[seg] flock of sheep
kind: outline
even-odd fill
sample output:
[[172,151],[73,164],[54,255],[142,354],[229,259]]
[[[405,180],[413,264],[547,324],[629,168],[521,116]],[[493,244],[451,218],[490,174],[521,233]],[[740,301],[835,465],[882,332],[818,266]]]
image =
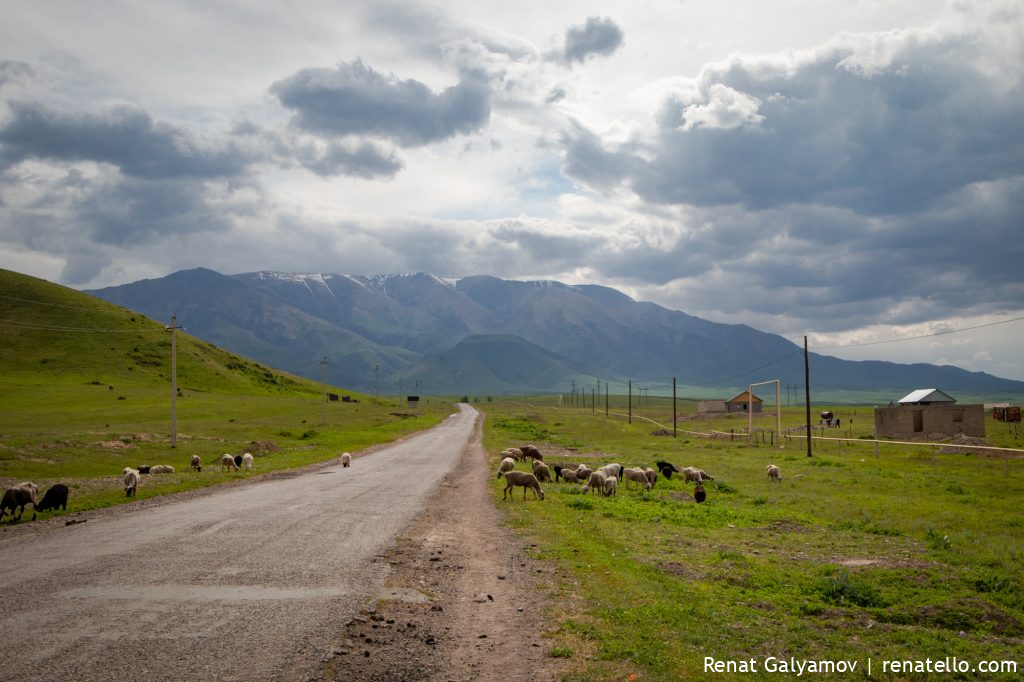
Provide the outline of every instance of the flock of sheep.
[[[26,507],[31,505],[33,509],[32,521],[37,518],[37,512],[60,509],[66,510],[70,491],[66,485],[59,483],[52,486],[40,500],[38,493],[38,487],[35,483],[26,481],[18,484],[4,491],[0,507],[0,521],[10,511],[10,522],[20,520]],[[158,465],[141,465],[137,468],[125,467],[121,473],[126,497],[133,497],[141,482],[143,474],[172,474],[177,471],[173,465],[162,464]],[[253,455],[247,452],[241,455],[224,454],[217,461],[223,471],[253,470]],[[199,455],[190,456],[189,470],[201,473],[202,463]],[[343,466],[349,466],[351,458],[348,452],[342,455]]]
[[[594,469],[582,463],[572,466],[546,465],[538,448],[532,445],[525,445],[520,448],[507,448],[500,453],[501,459],[495,477],[506,479],[506,486],[503,492],[503,500],[511,498],[515,487],[522,487],[524,502],[529,488],[539,500],[544,500],[544,490],[539,486],[541,482],[557,482],[561,480],[570,483],[584,482],[582,493],[598,492],[608,496],[615,495],[620,482],[628,489],[632,484],[647,491],[651,490],[657,481],[659,472],[668,480],[675,473],[682,474],[685,481],[695,483],[694,499],[701,503],[707,498],[702,482],[715,479],[698,467],[686,467],[681,469],[669,462],[659,461],[655,463],[658,469],[637,467],[624,467],[618,463],[609,463]],[[776,465],[767,465],[767,476],[770,481],[781,482],[781,469]],[[515,471],[516,462],[530,460],[532,472]]]

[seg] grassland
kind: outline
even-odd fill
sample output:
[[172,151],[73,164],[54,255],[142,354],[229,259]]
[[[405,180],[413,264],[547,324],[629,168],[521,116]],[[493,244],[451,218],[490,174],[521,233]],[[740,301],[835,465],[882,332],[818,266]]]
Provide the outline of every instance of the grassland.
[[[59,481],[71,488],[71,512],[124,502],[119,473],[125,466],[166,463],[176,466],[177,474],[145,477],[137,495],[142,498],[241,479],[246,473],[222,472],[212,464],[224,453],[254,452],[257,473],[296,467],[394,439],[437,423],[453,410],[450,401],[426,400],[415,411],[388,400],[333,389],[354,401],[323,402],[324,387],[224,351],[184,333],[177,332],[176,442],[172,448],[171,339],[164,326],[127,310],[43,281],[0,269],[0,485],[33,479],[42,490]],[[199,475],[186,470],[192,454],[198,454],[206,466]]]
[[[632,425],[613,404],[609,411],[564,407],[532,398],[529,402],[485,402],[485,445],[495,464],[501,448],[530,441],[541,447],[549,464],[587,461],[652,466],[657,459],[699,467],[715,476],[704,504],[692,502],[693,484],[660,478],[652,492],[620,489],[614,498],[581,494],[577,486],[548,483],[546,500],[501,502],[502,483],[496,479],[492,488],[510,523],[535,549],[537,556],[555,562],[560,569],[544,597],[554,622],[550,655],[571,658],[570,680],[659,680],[779,677],[765,669],[768,657],[799,661],[857,661],[857,674],[814,674],[814,680],[862,677],[870,658],[873,676],[880,679],[932,679],[929,675],[882,673],[883,662],[958,659],[973,667],[981,661],[1013,661],[1024,671],[1024,521],[1019,504],[1024,492],[1024,460],[969,454],[943,454],[928,446],[881,445],[876,458],[871,436],[870,408],[835,407],[845,427],[827,434],[852,437],[852,442],[816,441],[811,459],[801,438],[783,442],[785,449],[724,438],[652,435],[658,427],[642,417],[672,427],[670,401],[635,404]],[[695,432],[745,430],[746,418],[692,420],[693,404],[681,402],[680,428]],[[721,661],[754,661],[757,673],[706,673],[705,656]],[[989,421],[990,441],[1005,447],[1024,447],[1019,432]],[[783,409],[783,428],[803,422],[802,408]],[[769,462],[782,466],[783,483],[770,484],[764,471]],[[953,679],[1017,679],[1018,675],[948,674]],[[773,417],[760,417],[755,426],[774,429]]]

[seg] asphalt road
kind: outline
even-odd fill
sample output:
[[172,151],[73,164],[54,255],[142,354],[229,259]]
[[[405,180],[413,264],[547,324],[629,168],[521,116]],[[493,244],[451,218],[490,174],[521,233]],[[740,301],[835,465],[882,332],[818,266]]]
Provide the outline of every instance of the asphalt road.
[[337,465],[122,514],[100,517],[50,533],[13,538],[0,543],[0,680],[304,680],[316,675],[318,664],[333,651],[346,623],[378,592],[389,568],[374,559],[419,513],[472,436],[477,412],[466,405],[435,429],[354,460],[350,469]]

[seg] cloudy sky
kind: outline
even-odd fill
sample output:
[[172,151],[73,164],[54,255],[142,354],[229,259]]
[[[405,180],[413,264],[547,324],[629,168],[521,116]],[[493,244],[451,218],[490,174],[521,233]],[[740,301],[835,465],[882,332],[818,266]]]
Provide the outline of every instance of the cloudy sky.
[[[644,2],[455,0],[437,3],[198,0],[160,3],[33,0],[5,5],[0,26],[0,266],[82,289],[120,284],[202,265],[227,274],[259,270],[372,274],[425,271],[444,276],[482,275],[611,285],[633,296],[716,321],[748,324],[841,357],[948,363],[1024,380],[1024,321],[982,326],[1024,316],[1024,11],[1020,0],[649,0]],[[974,328],[907,342],[855,345]]]

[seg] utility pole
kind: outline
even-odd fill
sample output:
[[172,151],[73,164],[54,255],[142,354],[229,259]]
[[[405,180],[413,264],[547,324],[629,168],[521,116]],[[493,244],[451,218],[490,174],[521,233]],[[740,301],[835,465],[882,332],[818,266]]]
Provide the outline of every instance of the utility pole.
[[176,445],[177,428],[176,425],[176,407],[177,389],[176,366],[176,313],[172,313],[171,322],[169,329],[171,334],[171,438],[171,447],[175,449]]
[[572,389],[570,404],[572,406],[574,406],[576,401],[576,381],[571,379]]
[[805,411],[807,450],[807,457],[812,457],[811,428],[810,386],[809,379],[809,362],[807,341],[807,337],[804,335],[804,357],[805,379],[805,398],[806,402]]
[[322,375],[322,424],[326,424],[327,385],[327,381],[329,361],[328,356],[324,355],[321,361]]
[[596,399],[594,390],[592,387],[591,391],[592,395],[592,414],[596,412]]

